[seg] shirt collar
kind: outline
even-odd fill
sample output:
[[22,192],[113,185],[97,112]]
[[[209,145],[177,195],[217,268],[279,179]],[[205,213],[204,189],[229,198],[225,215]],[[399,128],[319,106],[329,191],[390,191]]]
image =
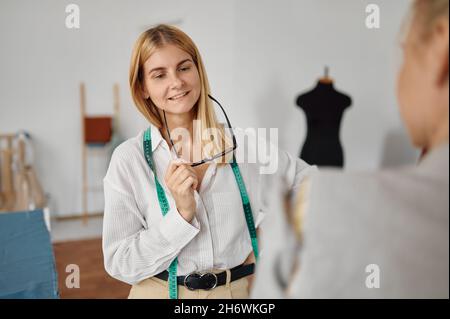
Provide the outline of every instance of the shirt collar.
[[155,126],[151,124],[150,125],[151,130],[152,148],[152,152],[156,151],[155,150],[164,139],[163,138],[158,128]]
[[170,151],[170,147],[164,138],[163,138],[161,133],[159,129],[155,126],[151,124],[150,125],[151,132],[152,146],[152,152],[153,154],[158,147],[162,147],[163,148],[158,151],[162,151],[164,150],[172,160],[176,158],[176,154],[175,156],[174,152]]

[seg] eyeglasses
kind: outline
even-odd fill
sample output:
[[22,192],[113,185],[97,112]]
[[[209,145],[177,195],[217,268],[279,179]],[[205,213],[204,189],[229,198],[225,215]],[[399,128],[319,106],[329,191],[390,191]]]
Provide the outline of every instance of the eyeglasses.
[[[208,158],[203,159],[200,161],[195,162],[190,164],[191,167],[195,167],[222,157],[229,153],[234,151],[237,147],[236,139],[230,122],[228,117],[224,109],[220,103],[214,98],[210,95],[208,93],[208,97],[216,103],[220,108],[224,115],[229,129],[230,129],[232,137],[233,146],[228,148],[221,152],[220,153]],[[178,158],[178,152],[176,152],[176,149],[173,141],[171,137],[166,118],[165,112],[163,111],[164,120],[167,132],[170,142]]]

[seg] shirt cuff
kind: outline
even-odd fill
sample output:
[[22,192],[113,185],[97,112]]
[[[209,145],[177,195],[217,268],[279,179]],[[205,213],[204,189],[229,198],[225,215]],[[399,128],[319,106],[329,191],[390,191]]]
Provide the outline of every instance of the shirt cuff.
[[186,221],[179,213],[176,209],[171,209],[163,219],[162,219],[160,227],[160,231],[163,237],[174,247],[182,248],[194,238],[200,231],[198,222],[194,216],[192,224]]

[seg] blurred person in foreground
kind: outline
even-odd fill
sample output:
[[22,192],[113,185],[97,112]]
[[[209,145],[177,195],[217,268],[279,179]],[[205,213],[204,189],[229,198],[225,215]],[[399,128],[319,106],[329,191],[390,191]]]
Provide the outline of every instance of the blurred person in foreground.
[[[271,232],[261,240],[265,248],[265,258],[261,260],[252,293],[255,298],[449,298],[449,293],[449,55],[449,0],[415,0],[412,5],[406,36],[403,44],[403,64],[398,75],[397,93],[401,114],[412,143],[423,151],[418,165],[376,172],[352,173],[324,170],[314,176],[299,195],[295,209],[287,214],[287,218],[272,217]],[[276,237],[285,245],[277,245],[268,236]],[[274,206],[282,207],[280,202]]]

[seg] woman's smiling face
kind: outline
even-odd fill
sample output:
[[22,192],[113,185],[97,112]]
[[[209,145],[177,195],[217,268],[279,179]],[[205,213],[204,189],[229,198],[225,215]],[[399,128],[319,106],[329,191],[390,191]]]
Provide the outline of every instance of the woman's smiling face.
[[190,55],[176,46],[171,44],[167,44],[162,47],[157,49],[147,60],[144,64],[144,98],[150,98],[155,105],[160,109],[173,114],[181,114],[190,112],[199,99],[201,88],[201,84],[198,70]]

